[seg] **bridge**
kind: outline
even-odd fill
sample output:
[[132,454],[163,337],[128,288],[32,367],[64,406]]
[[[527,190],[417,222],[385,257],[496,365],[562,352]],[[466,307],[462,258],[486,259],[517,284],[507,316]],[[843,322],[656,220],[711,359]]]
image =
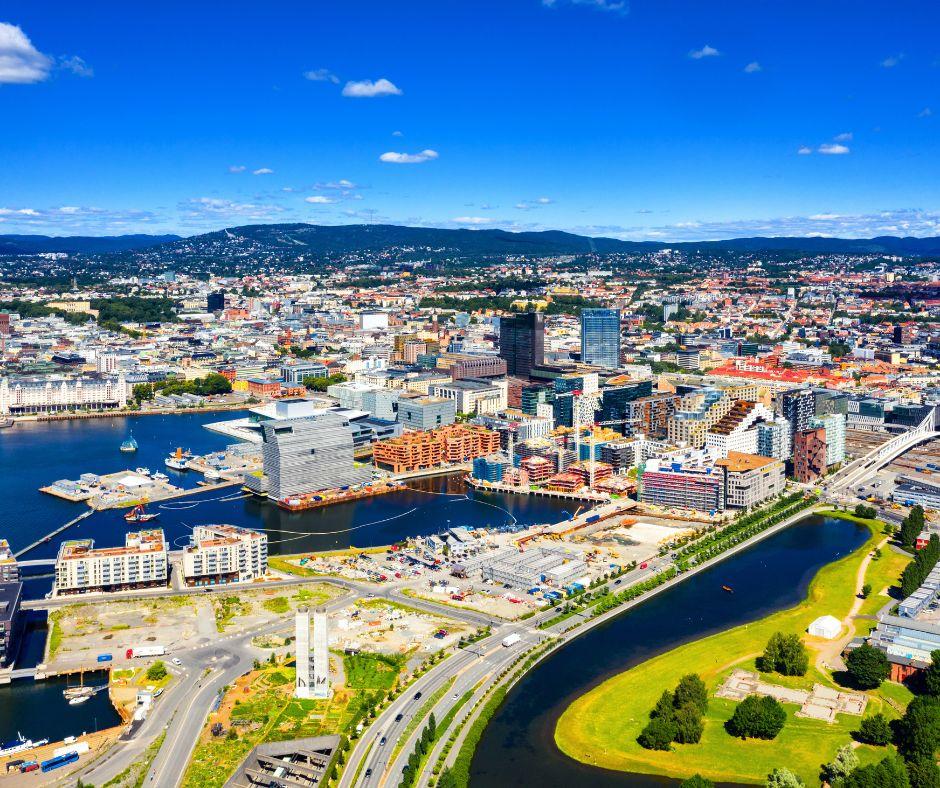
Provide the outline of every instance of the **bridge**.
[[47,559],[34,559],[21,561],[17,561],[17,565],[22,568],[35,567],[50,567],[54,566],[56,562],[56,558],[49,558]]
[[917,427],[898,435],[842,468],[824,486],[830,492],[850,489],[916,445],[940,437],[940,432],[936,431],[937,408],[933,407]]

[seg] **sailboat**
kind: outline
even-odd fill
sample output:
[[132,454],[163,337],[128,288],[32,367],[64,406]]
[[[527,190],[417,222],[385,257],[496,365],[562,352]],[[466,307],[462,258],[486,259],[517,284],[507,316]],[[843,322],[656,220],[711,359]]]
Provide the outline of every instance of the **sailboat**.
[[63,690],[63,695],[68,701],[69,705],[77,705],[85,702],[96,692],[93,687],[86,687],[83,682],[83,672],[80,672],[80,684],[76,687],[68,687]]
[[138,443],[134,438],[132,433],[128,438],[121,443],[120,447],[120,451],[126,453],[132,453],[138,451]]

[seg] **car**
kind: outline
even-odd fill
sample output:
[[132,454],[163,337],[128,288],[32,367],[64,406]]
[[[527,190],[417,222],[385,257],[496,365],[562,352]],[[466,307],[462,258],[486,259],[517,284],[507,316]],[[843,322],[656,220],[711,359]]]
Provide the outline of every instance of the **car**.
[[379,742],[380,747],[385,745],[387,741],[387,737],[386,736],[382,736]]
[[422,697],[422,692],[418,691],[414,696],[413,700],[417,701],[418,700]]
[[645,562],[641,564],[639,568],[642,570],[645,569],[647,569],[649,565],[648,562]]
[[623,579],[617,579],[614,584],[614,585],[618,585],[621,584],[622,580]]
[[459,696],[457,693],[454,693],[454,695],[452,697],[453,700],[458,700]]
[[371,777],[373,773],[373,769],[371,767],[366,769],[364,777],[367,779]]
[[172,659],[172,663],[177,666],[182,666],[182,662],[179,658],[175,657],[173,658]]
[[395,723],[400,722],[403,718],[403,714],[401,713],[399,713],[395,718]]

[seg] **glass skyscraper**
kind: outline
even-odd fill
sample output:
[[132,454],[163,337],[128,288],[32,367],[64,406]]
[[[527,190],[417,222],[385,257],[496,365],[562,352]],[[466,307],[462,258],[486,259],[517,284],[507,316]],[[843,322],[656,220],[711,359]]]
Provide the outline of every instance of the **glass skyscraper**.
[[620,311],[616,309],[602,308],[585,308],[581,314],[581,362],[610,369],[615,369],[620,366]]

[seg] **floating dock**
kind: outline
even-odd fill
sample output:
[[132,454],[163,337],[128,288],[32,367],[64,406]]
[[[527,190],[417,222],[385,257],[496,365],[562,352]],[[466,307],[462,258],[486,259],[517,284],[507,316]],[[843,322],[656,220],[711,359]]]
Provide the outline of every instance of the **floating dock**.
[[289,511],[300,511],[338,504],[389,493],[403,489],[403,485],[399,482],[385,481],[380,481],[358,488],[326,490],[276,501],[278,506]]

